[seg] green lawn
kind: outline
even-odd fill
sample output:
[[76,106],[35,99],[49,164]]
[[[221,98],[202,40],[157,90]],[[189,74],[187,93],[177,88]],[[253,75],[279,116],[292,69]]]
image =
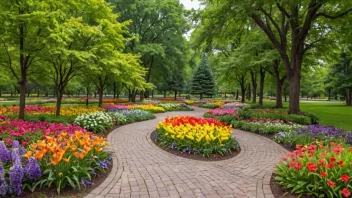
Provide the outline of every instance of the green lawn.
[[[352,107],[346,106],[344,102],[339,102],[331,101],[333,102],[321,101],[301,101],[301,110],[305,112],[310,112],[315,114],[320,118],[320,122],[325,125],[334,125],[334,126],[348,130],[352,130]],[[264,105],[273,105],[274,107],[275,101],[264,101]],[[288,107],[288,102],[284,102],[284,107]]]

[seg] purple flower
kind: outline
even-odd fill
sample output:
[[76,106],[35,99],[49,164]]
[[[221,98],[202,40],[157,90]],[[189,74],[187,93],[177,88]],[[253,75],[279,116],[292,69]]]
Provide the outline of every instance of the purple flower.
[[35,181],[39,179],[42,175],[40,168],[40,167],[37,160],[33,157],[30,157],[28,161],[24,170],[26,174],[27,178],[28,178],[33,181]]
[[17,158],[14,163],[12,167],[10,168],[9,175],[10,181],[9,192],[14,194],[21,195],[22,193],[22,182],[24,175],[24,171],[22,167],[21,162],[19,158]]
[[19,155],[21,156],[25,154],[26,154],[27,151],[26,150],[23,146],[20,146],[19,151]]
[[99,160],[98,165],[105,169],[109,168],[108,167],[107,163],[105,162],[100,161]]
[[12,148],[11,157],[11,158],[14,163],[17,159],[18,160],[21,162],[21,158],[19,153],[19,149],[18,148],[14,148],[13,150]]
[[0,165],[0,195],[5,196],[7,192],[8,186],[8,185],[4,177],[4,169],[1,163]]
[[90,181],[85,179],[81,179],[81,183],[84,185],[94,185],[94,183]]
[[9,150],[7,148],[3,141],[0,141],[0,158],[1,162],[9,162],[11,159],[11,154]]
[[12,148],[17,148],[18,150],[20,146],[19,141],[15,140],[12,142]]

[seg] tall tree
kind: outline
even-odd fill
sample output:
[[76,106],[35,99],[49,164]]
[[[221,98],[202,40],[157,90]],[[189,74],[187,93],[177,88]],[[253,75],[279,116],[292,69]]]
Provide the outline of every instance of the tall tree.
[[191,93],[194,94],[198,94],[200,95],[200,99],[203,99],[203,95],[213,95],[214,93],[215,84],[213,78],[212,74],[210,70],[208,60],[206,56],[207,55],[203,55],[201,62],[199,66],[195,71],[192,78],[191,87]]
[[[306,51],[312,48],[320,41],[324,39],[329,32],[331,32],[331,28],[325,26],[331,20],[340,18],[352,11],[352,2],[339,0],[332,1],[306,0],[293,1],[289,0],[270,0],[266,1],[256,0],[237,1],[219,0],[203,0],[206,5],[206,10],[210,10],[212,13],[210,16],[217,21],[212,31],[227,31],[228,23],[234,21],[248,23],[250,18],[256,25],[262,29],[279,53],[285,67],[290,86],[289,109],[289,113],[299,113],[300,109],[299,105],[300,87],[301,70]],[[315,28],[312,30],[313,24]]]

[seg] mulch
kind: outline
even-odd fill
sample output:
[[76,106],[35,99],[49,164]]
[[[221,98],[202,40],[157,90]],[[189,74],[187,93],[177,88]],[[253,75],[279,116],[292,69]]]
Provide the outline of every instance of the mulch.
[[167,152],[177,156],[183,157],[189,159],[203,161],[219,161],[229,159],[234,157],[238,155],[240,151],[232,150],[232,152],[228,154],[223,156],[219,154],[213,154],[208,158],[204,157],[203,155],[199,155],[195,154],[184,153],[178,150],[171,149],[167,147],[163,148],[159,146],[157,142],[155,141],[154,136],[156,132],[157,131],[153,131],[150,136],[151,139],[155,145]]

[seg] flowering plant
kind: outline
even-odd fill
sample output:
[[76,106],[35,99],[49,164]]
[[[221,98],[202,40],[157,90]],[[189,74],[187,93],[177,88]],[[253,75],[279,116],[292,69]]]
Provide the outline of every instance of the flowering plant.
[[42,175],[38,162],[35,158],[32,157],[27,160],[25,160],[20,156],[26,153],[26,149],[22,146],[16,140],[12,142],[12,148],[8,149],[5,145],[3,141],[0,141],[0,162],[1,160],[0,167],[0,195],[4,196],[10,194],[21,195],[23,188],[27,188],[31,189],[34,181],[35,183]]
[[121,125],[139,121],[149,120],[155,118],[155,117],[151,112],[137,109],[133,110],[133,109],[131,110],[121,110],[116,112],[110,113],[110,116],[115,119],[117,123]]
[[165,112],[165,109],[162,107],[157,106],[152,104],[141,104],[137,105],[128,105],[128,109],[139,109],[152,112],[153,113],[160,113]]
[[4,142],[11,146],[13,140],[18,140],[25,146],[32,142],[39,140],[45,135],[57,135],[63,131],[71,134],[77,131],[86,132],[86,130],[78,126],[70,124],[71,125],[67,125],[60,123],[38,122],[32,122],[20,120],[6,120],[0,123],[0,138],[7,141]]
[[304,194],[316,197],[350,197],[352,188],[351,183],[352,167],[351,169],[352,157],[352,148],[344,145],[331,142],[329,144],[321,142],[313,142],[308,146],[302,147],[302,145],[296,145],[297,149],[296,151],[289,153],[280,161],[276,167],[275,172],[277,175],[276,180],[282,185],[293,193],[302,195]]
[[71,186],[73,188],[79,187],[82,185],[89,184],[93,174],[96,175],[96,170],[103,171],[106,169],[109,161],[108,157],[108,153],[103,151],[103,149],[107,144],[106,139],[93,135],[95,134],[89,133],[76,132],[71,135],[66,133],[62,133],[56,137],[46,136],[44,140],[40,140],[30,146],[27,152],[24,156],[28,158],[33,157],[38,160],[40,167],[43,171],[43,177],[35,184],[34,188],[39,185],[41,186],[45,185],[49,187],[54,184],[58,193],[67,186]]
[[352,142],[352,133],[332,126],[326,126],[318,124],[314,125],[305,126],[296,130],[290,131],[283,131],[274,136],[275,141],[294,148],[296,144],[306,145],[313,141],[326,142],[332,142],[330,141],[339,142],[343,142],[351,144]]
[[242,107],[249,106],[247,104],[243,103],[235,102],[231,102],[233,103],[227,103],[223,105],[223,108],[229,108],[236,109]]
[[167,111],[175,111],[190,110],[194,110],[191,107],[185,104],[181,103],[161,103],[157,106],[159,106],[163,108]]
[[103,103],[125,103],[129,101],[126,99],[120,99],[117,98],[113,99],[103,99]]
[[231,138],[232,132],[232,128],[217,120],[212,118],[198,118],[187,116],[179,116],[175,117],[167,118],[163,121],[158,124],[157,129],[156,141],[163,145],[169,146],[172,149],[177,149],[183,152],[187,152],[197,154],[201,154],[206,157],[209,157],[213,153],[217,153],[223,155],[227,153],[230,153],[232,149],[237,149],[237,144],[235,140]]
[[227,109],[218,108],[214,109],[207,112],[213,115],[213,116],[228,115],[234,115],[236,114],[236,110],[234,109]]
[[204,108],[214,109],[220,107],[220,105],[216,103],[202,103],[204,104],[200,104],[197,106]]
[[76,118],[74,123],[88,130],[95,132],[102,132],[106,130],[104,129],[110,128],[114,125],[113,121],[109,114],[104,112],[94,112],[96,113],[84,114]]
[[[75,116],[80,115],[86,113],[90,113],[100,111],[104,110],[103,109],[96,107],[90,107],[77,106],[73,107],[62,107],[60,111],[60,115],[67,116]],[[56,110],[56,107],[52,106],[41,106],[33,105],[29,105],[25,107],[25,112],[29,114],[55,114]],[[19,113],[19,106],[12,106],[10,107],[5,107],[0,109],[1,114],[15,114]]]
[[277,122],[257,122],[237,121],[233,121],[232,123],[235,129],[236,128],[240,128],[247,131],[257,132],[263,134],[275,134],[281,131],[291,131],[302,127],[302,125],[294,124],[288,124]]

